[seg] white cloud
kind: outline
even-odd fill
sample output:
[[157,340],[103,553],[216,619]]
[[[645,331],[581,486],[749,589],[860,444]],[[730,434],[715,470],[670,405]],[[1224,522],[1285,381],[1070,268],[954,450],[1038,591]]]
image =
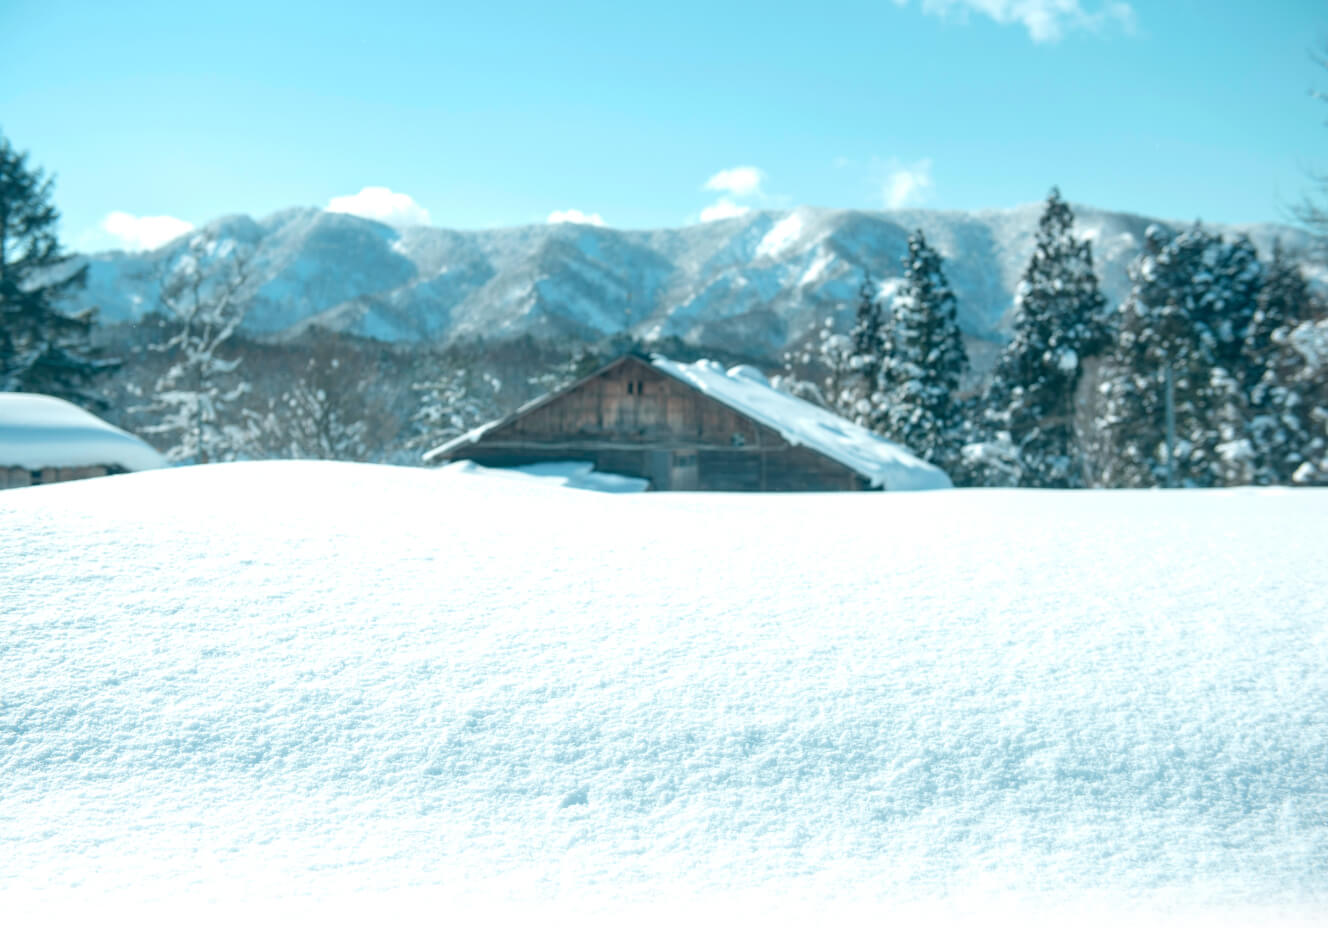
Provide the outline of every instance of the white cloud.
[[932,186],[931,159],[923,159],[911,165],[898,165],[891,163],[882,191],[884,202],[887,208],[895,209],[918,204]]
[[387,187],[364,187],[358,194],[331,198],[326,208],[328,212],[350,214],[384,223],[396,227],[426,225],[430,223],[429,213],[407,194],[394,192]]
[[700,214],[700,221],[705,222],[738,217],[750,212],[750,207],[738,204],[726,199],[722,199],[703,209]]
[[[1034,42],[1055,42],[1068,31],[1076,29],[1096,31],[1111,21],[1117,23],[1127,32],[1133,31],[1136,16],[1130,4],[1121,0],[1107,0],[1095,11],[1085,10],[1080,0],[921,0],[920,5],[923,13],[945,17],[954,12],[962,22],[971,11],[986,16],[1003,25],[1018,23],[1025,28]],[[909,0],[893,0],[899,6],[905,6]]]
[[565,223],[584,224],[596,226],[605,226],[604,219],[597,213],[586,214],[576,208],[566,210],[555,210],[548,215],[547,222],[551,224]]
[[120,248],[133,251],[154,249],[194,229],[193,223],[170,216],[137,216],[121,211],[112,211],[101,221],[101,229],[114,238]]
[[749,196],[760,193],[760,186],[764,178],[764,173],[758,168],[751,166],[738,166],[717,172],[704,184],[703,189],[722,191],[741,197]]

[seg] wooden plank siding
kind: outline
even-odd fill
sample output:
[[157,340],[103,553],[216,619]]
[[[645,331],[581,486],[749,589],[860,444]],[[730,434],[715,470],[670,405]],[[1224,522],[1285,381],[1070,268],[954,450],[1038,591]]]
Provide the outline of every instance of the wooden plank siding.
[[0,489],[27,487],[96,477],[124,472],[119,468],[95,465],[82,467],[51,467],[34,470],[12,467],[8,468],[0,467]]
[[779,433],[657,369],[641,358],[626,356],[561,393],[545,397],[483,435],[477,442],[452,449],[446,458],[472,460],[482,465],[502,467],[560,460],[592,461],[597,470],[648,478],[654,489],[687,489],[737,491],[788,490],[801,491],[869,489],[868,481],[839,462],[809,448],[790,445]]

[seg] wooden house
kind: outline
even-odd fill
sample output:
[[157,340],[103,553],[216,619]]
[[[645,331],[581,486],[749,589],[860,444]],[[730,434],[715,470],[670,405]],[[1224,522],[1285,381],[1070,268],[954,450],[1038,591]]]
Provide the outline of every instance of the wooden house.
[[646,478],[654,490],[791,491],[930,489],[951,486],[945,474],[896,445],[826,410],[773,388],[758,370],[744,366],[726,370],[710,360],[684,364],[660,357],[628,354],[565,388],[535,399],[508,416],[467,433],[427,453],[426,462],[465,460],[492,467],[510,467],[556,461],[590,461],[598,471]]
[[163,467],[167,464],[164,457],[140,439],[61,399],[40,394],[0,393],[0,489],[24,487]]

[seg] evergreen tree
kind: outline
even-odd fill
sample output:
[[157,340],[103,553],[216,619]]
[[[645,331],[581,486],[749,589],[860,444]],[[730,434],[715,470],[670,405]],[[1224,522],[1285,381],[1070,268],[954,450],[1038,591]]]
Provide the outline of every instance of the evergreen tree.
[[940,255],[928,245],[920,229],[909,237],[903,278],[892,297],[890,315],[881,340],[890,350],[883,360],[879,380],[881,402],[872,425],[888,438],[899,441],[921,457],[947,469],[958,466],[962,423],[957,395],[960,378],[969,365],[957,321],[957,301],[946,280]]
[[1085,359],[1100,353],[1109,341],[1104,302],[1093,266],[1091,243],[1073,236],[1073,213],[1056,188],[1052,189],[1039,223],[1034,253],[1016,291],[1013,337],[999,361],[987,399],[987,415],[1015,448],[1021,485],[1047,487],[1076,487],[1084,484],[1081,445],[1075,422],[1075,399]]
[[1274,347],[1274,333],[1281,329],[1293,327],[1311,316],[1312,301],[1308,285],[1300,266],[1285,250],[1280,240],[1275,240],[1271,259],[1265,264],[1263,276],[1242,346],[1248,367],[1260,373]]
[[64,252],[56,236],[59,214],[51,202],[52,181],[39,169],[27,167],[27,154],[15,151],[8,139],[0,134],[0,391],[38,392],[62,397],[85,407],[100,408],[105,405],[90,391],[95,378],[115,363],[97,359],[90,346],[95,310],[69,315],[56,307],[85,284],[88,269]]
[[1252,379],[1244,357],[1244,346],[1253,318],[1263,271],[1252,245],[1244,237],[1229,243],[1197,226],[1177,235],[1155,225],[1147,229],[1143,253],[1130,265],[1131,290],[1120,310],[1120,332],[1106,374],[1104,409],[1098,425],[1110,436],[1111,454],[1103,479],[1110,485],[1153,486],[1167,481],[1165,405],[1169,378],[1174,398],[1176,437],[1173,466],[1176,482],[1183,486],[1213,486],[1248,480],[1254,458],[1247,430],[1248,407],[1244,385]]
[[1305,477],[1304,465],[1315,458],[1313,447],[1317,432],[1322,432],[1322,422],[1316,429],[1314,391],[1304,374],[1318,356],[1315,352],[1297,350],[1313,344],[1309,337],[1314,330],[1297,328],[1314,313],[1313,300],[1301,269],[1286,253],[1278,241],[1275,245],[1243,344],[1251,376],[1259,377],[1250,390],[1250,438],[1255,459],[1254,481],[1262,484],[1295,482],[1298,471]]
[[159,298],[165,317],[167,338],[152,348],[169,353],[173,363],[156,382],[153,402],[133,411],[154,413],[158,421],[142,428],[143,433],[164,435],[171,443],[165,454],[173,461],[201,463],[233,459],[247,451],[254,439],[256,426],[235,404],[250,388],[236,373],[241,358],[223,358],[219,353],[237,330],[246,310],[247,258],[229,241],[220,241],[214,236],[203,232],[193,237],[186,248],[162,272]]
[[1279,349],[1274,359],[1276,368],[1283,372],[1282,382],[1293,400],[1287,404],[1293,409],[1297,418],[1298,432],[1294,446],[1299,460],[1290,479],[1291,483],[1301,485],[1328,486],[1328,313],[1320,306],[1316,311],[1318,321],[1305,321],[1292,328],[1279,330],[1275,342]]
[[881,400],[879,389],[883,361],[887,350],[884,339],[886,335],[882,308],[875,283],[867,271],[859,291],[859,301],[853,327],[849,334],[847,372],[835,404],[847,417],[860,424],[869,426],[878,419]]

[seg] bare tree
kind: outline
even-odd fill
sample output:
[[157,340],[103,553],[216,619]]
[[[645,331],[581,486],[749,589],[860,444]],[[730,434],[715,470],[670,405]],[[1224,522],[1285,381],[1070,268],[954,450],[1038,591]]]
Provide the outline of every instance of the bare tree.
[[[1315,251],[1322,257],[1328,257],[1328,171],[1312,170],[1308,172],[1311,188],[1303,197],[1299,203],[1291,207],[1291,214],[1313,237]],[[1320,51],[1311,53],[1311,58],[1321,67],[1328,71],[1328,40],[1325,40]],[[1328,92],[1320,90],[1310,90],[1311,96],[1323,102],[1328,102]]]
[[265,454],[277,457],[364,461],[384,459],[400,424],[380,395],[371,388],[384,372],[365,349],[336,333],[317,330],[298,345],[299,363],[284,357],[266,383],[268,395],[267,408],[260,421],[261,434],[258,439]]
[[502,411],[497,399],[502,386],[501,380],[492,373],[474,366],[463,366],[435,354],[433,368],[425,380],[411,384],[419,399],[412,421],[412,434],[405,445],[409,450],[427,450],[499,415]]
[[143,427],[145,434],[169,436],[171,443],[165,452],[171,460],[201,463],[231,459],[244,452],[253,436],[253,427],[245,422],[244,412],[233,408],[249,388],[236,374],[240,358],[224,358],[218,353],[233,335],[245,315],[245,289],[248,278],[248,256],[231,241],[221,241],[213,234],[201,233],[190,240],[185,250],[171,258],[159,272],[159,301],[167,337],[152,348],[169,354],[172,363],[155,383],[155,397],[136,411],[154,414],[157,420]]

